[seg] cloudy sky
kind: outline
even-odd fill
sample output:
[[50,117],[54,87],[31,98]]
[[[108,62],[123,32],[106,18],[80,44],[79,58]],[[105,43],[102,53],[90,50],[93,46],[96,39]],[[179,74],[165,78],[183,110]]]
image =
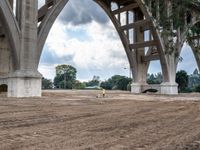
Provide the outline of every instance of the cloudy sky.
[[[94,75],[100,76],[102,80],[106,79],[110,77],[115,74],[125,75],[128,76],[129,74],[129,70],[123,68],[128,68],[129,66],[127,58],[124,49],[117,33],[114,27],[107,16],[99,6],[91,0],[70,0],[54,24],[50,32],[45,45],[43,51],[40,62],[39,69],[45,78],[53,79],[55,75],[55,66],[59,64],[68,64],[74,66],[77,70],[77,79],[83,81],[87,80],[91,80]],[[185,45],[182,54],[184,61],[178,65],[178,70],[183,69],[188,71],[188,73],[192,73],[195,68],[197,67],[193,56],[189,47]],[[161,72],[159,62],[155,61],[150,66],[149,73],[154,73]],[[45,0],[39,0],[39,6],[43,4]]]

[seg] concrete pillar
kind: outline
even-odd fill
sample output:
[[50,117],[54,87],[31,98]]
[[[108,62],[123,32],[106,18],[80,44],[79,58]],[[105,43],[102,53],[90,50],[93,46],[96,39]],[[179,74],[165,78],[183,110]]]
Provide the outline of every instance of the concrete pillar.
[[30,97],[41,96],[41,78],[42,78],[41,74],[37,71],[38,65],[38,59],[39,55],[37,49],[37,28],[38,24],[37,20],[38,16],[38,7],[37,3],[39,3],[35,0],[18,0],[17,2],[16,15],[21,31],[20,47],[19,54],[19,65],[16,71],[10,72],[8,82],[8,96],[11,97]]
[[5,32],[0,22],[0,85],[4,84],[8,85],[7,81],[9,72],[11,72],[13,69],[13,65],[12,56],[9,46],[7,38],[5,36]]
[[163,80],[163,83],[161,85],[161,94],[166,94],[171,95],[178,94],[178,84],[175,82],[176,78],[176,67],[177,69],[176,56],[175,58],[174,54],[166,54],[166,56],[165,56],[168,63],[168,68],[165,69],[168,69],[168,78]]
[[3,77],[7,77],[9,72],[11,72],[13,70],[12,65],[13,67],[12,62],[12,56],[9,48],[8,45],[7,39],[4,37],[0,37],[0,78]]
[[13,7],[13,0],[9,0],[11,7],[12,9]]
[[[133,74],[134,80],[131,86],[131,92],[134,93],[141,93],[142,91],[142,86],[148,84],[146,83],[147,77],[147,73],[146,75],[147,69],[147,63],[143,62],[142,60],[142,56],[145,56],[145,48],[137,48],[139,49],[135,49],[133,53],[134,53],[134,58],[133,58],[135,62],[134,65]],[[138,29],[136,29],[134,33],[134,41],[135,43],[144,41],[144,31],[142,31]],[[135,11],[135,22],[139,21],[137,20],[144,20],[142,12],[140,10],[136,10],[138,11]]]

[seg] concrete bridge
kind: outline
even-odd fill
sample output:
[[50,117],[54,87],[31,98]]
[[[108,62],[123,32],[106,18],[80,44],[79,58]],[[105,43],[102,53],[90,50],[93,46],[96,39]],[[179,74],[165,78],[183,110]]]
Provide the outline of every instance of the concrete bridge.
[[[42,75],[38,72],[38,66],[43,47],[50,30],[57,17],[69,0],[46,0],[44,5],[38,10],[38,0],[16,0],[16,9],[13,8],[13,0],[0,0],[0,84],[8,84],[8,97],[24,97],[41,96],[41,79]],[[179,35],[177,41],[177,52],[167,53],[165,45],[166,39],[163,39],[159,31],[155,18],[157,15],[152,14],[150,11],[151,7],[151,3],[145,4],[143,0],[94,0],[107,13],[115,27],[120,37],[127,55],[134,79],[132,86],[132,93],[140,93],[148,86],[146,82],[148,68],[151,61],[160,60],[163,77],[163,82],[160,86],[156,85],[162,94],[177,94],[177,85],[175,81],[176,72],[178,61],[178,56],[180,55],[183,44],[186,39],[185,33],[188,29],[188,28],[178,31]],[[190,15],[190,20],[186,22],[186,26],[192,26],[198,23],[199,17],[195,15],[192,11]],[[199,69],[200,67],[200,54],[194,53]],[[126,16],[126,23],[122,25],[122,14]],[[148,32],[150,36],[148,40],[145,39],[145,32]],[[199,41],[199,36],[195,36],[191,39]],[[112,6],[116,6],[116,8],[112,10]],[[147,48],[149,50],[145,52]]]

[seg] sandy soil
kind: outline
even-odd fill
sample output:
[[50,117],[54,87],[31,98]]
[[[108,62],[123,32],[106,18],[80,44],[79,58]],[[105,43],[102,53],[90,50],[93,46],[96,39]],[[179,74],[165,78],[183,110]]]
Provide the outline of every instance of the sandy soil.
[[127,92],[122,92],[116,91],[107,93],[106,98],[98,98],[96,97],[100,91],[44,91],[42,98],[17,99],[11,98],[5,98],[2,94],[0,97],[0,149],[3,150],[47,150],[109,150],[200,150],[200,94],[184,94],[177,96],[164,96],[147,94],[145,95],[133,95]]

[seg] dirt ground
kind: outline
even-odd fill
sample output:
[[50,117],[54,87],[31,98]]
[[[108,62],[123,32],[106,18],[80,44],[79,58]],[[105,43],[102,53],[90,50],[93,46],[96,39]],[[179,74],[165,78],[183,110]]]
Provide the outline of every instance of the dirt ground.
[[106,98],[96,98],[101,91],[44,91],[42,98],[17,99],[11,98],[6,98],[0,94],[0,149],[3,150],[87,150],[200,150],[200,94],[184,94],[176,96],[164,96],[148,94],[142,95],[134,95],[127,92],[118,92],[120,91],[110,92],[107,91]]

